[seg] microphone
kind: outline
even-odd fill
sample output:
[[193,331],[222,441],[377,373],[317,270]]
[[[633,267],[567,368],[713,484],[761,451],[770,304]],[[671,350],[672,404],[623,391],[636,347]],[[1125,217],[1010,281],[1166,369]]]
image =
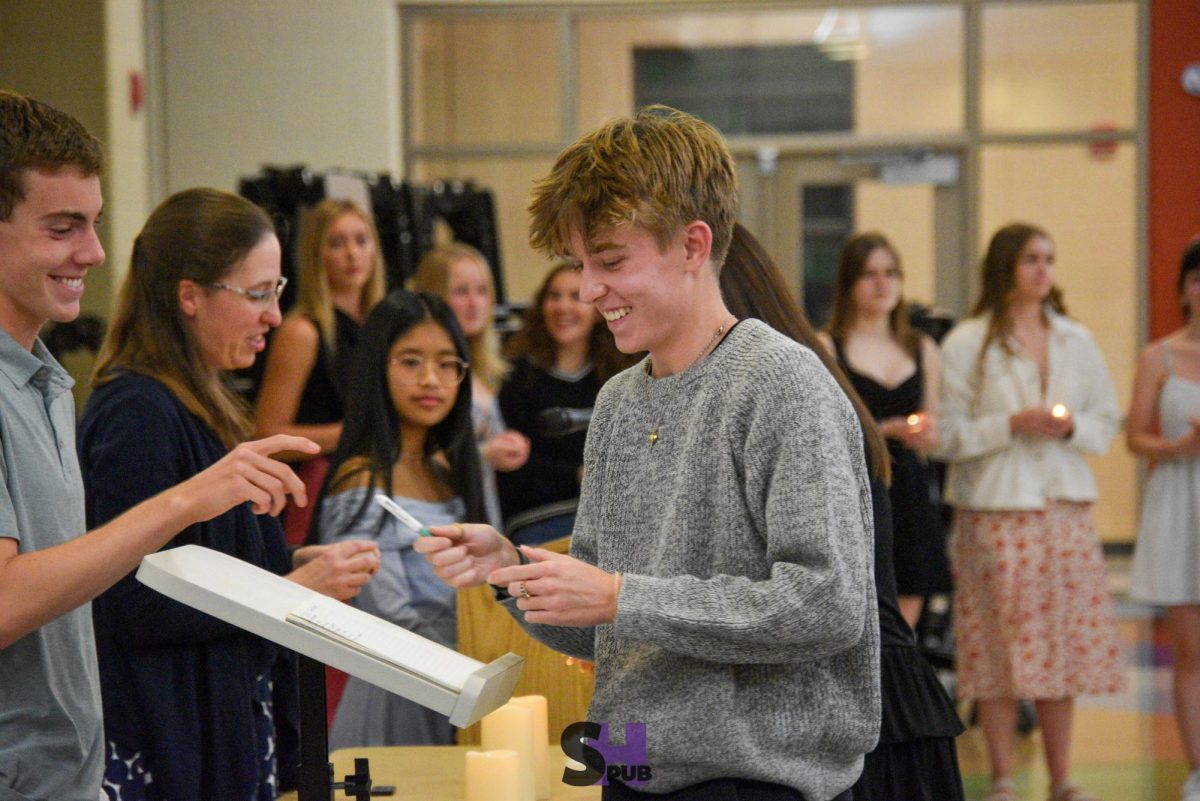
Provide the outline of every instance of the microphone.
[[592,408],[549,407],[538,413],[535,422],[538,433],[545,437],[564,437],[587,429],[593,412]]

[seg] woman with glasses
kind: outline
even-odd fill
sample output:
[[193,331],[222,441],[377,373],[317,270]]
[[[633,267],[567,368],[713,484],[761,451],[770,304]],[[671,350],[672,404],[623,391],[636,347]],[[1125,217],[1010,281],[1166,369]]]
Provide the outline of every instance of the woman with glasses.
[[[321,543],[334,544],[360,537],[374,539],[381,551],[381,571],[353,602],[360,608],[451,648],[456,646],[456,592],[437,578],[428,562],[411,548],[418,535],[372,501],[376,494],[386,495],[426,526],[485,520],[479,457],[471,421],[471,389],[466,341],[452,310],[435,294],[392,292],[376,306],[364,325],[351,369],[350,392],[355,402],[350,408],[315,515]],[[446,717],[351,676],[339,703],[330,735],[330,748],[453,743],[452,729]]]
[[[225,382],[223,373],[250,366],[265,344],[267,331],[279,324],[280,248],[268,216],[244,199],[213,189],[192,189],[170,196],[152,213],[134,244],[130,265],[79,428],[78,443],[89,525],[96,526],[217,462],[252,430],[247,411]],[[202,801],[213,799],[271,799],[295,777],[297,691],[289,652],[146,588],[131,574],[92,602],[105,724],[107,768],[104,786],[111,799]],[[369,540],[303,548],[289,555],[276,518],[254,514],[248,503],[181,532],[166,547],[196,544],[229,554],[338,599],[352,598],[379,566],[378,548]]]
[[[523,327],[509,342],[514,364],[499,393],[500,410],[507,425],[530,438],[530,454],[522,468],[496,475],[505,523],[512,528],[515,516],[579,497],[586,427],[563,431],[549,430],[539,423],[539,414],[552,408],[580,410],[589,415],[603,382],[633,361],[617,351],[611,334],[605,329],[595,308],[579,299],[580,277],[576,263],[564,260],[553,266],[543,281],[525,315]],[[570,534],[574,515],[560,515],[523,527],[516,537],[523,544],[536,544]]]
[[[299,281],[297,302],[272,338],[255,410],[256,429],[263,433],[288,433],[307,437],[321,445],[321,455],[292,454],[293,460],[303,460],[296,471],[312,494],[321,485],[342,426],[350,362],[363,320],[385,292],[383,264],[373,221],[359,206],[349,200],[325,199],[304,216],[297,252]],[[290,504],[283,515],[288,542],[302,543],[309,529],[311,508]]]

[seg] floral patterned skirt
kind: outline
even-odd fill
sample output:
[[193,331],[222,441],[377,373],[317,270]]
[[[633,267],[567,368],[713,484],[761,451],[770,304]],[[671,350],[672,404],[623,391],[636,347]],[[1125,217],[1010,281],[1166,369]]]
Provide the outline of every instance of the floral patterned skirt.
[[1021,698],[1036,699],[1065,699],[1082,695],[1120,692],[1124,682],[1117,631],[1100,546],[1091,518],[1090,504],[1052,502],[1043,510],[997,511],[956,510],[950,556],[955,585],[954,618],[959,697],[963,699]]

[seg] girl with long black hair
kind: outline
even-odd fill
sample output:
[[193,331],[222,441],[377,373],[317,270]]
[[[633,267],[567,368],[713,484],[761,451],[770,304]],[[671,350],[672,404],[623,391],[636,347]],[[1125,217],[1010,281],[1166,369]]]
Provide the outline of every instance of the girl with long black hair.
[[[321,543],[361,538],[373,539],[380,547],[381,565],[374,585],[355,600],[355,606],[452,648],[456,643],[456,595],[411,548],[418,535],[387,513],[372,498],[378,494],[386,495],[423,523],[436,525],[485,520],[480,465],[471,422],[471,401],[467,344],[453,311],[439,297],[424,293],[393,292],[377,305],[363,326],[352,368],[348,408],[344,427],[315,516]],[[356,678],[349,679],[337,710],[330,736],[331,747],[452,743],[452,730],[445,717]]]

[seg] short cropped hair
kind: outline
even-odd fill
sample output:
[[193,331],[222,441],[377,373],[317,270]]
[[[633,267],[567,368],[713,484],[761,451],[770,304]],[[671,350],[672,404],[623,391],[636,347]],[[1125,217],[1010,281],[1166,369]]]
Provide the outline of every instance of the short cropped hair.
[[654,235],[662,249],[681,228],[696,219],[705,222],[713,232],[711,261],[721,266],[729,246],[737,212],[737,184],[733,158],[716,128],[686,113],[661,105],[642,108],[633,118],[620,117],[583,136],[561,154],[548,176],[536,183],[531,204],[530,245],[552,257],[569,255],[571,232],[578,231],[589,244],[606,230],[636,224]]
[[65,167],[76,167],[86,176],[100,175],[104,165],[103,144],[73,117],[49,105],[13,92],[0,90],[0,222],[9,220],[15,208],[25,197],[25,171],[29,169],[56,170]]

